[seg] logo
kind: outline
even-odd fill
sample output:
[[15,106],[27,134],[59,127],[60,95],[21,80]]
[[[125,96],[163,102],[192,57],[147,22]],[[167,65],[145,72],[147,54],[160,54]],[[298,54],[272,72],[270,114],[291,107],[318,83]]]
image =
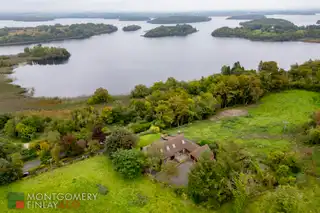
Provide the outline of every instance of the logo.
[[9,192],[8,195],[8,208],[11,209],[23,209],[25,205],[24,198],[24,193],[18,192]]

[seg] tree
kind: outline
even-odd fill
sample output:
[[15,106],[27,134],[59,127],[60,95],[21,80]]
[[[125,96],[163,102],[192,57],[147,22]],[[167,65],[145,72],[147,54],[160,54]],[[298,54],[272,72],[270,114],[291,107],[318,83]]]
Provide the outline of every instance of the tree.
[[197,203],[206,203],[206,205],[218,208],[224,203],[232,199],[233,196],[232,191],[232,184],[229,178],[229,169],[222,163],[218,161],[213,161],[207,158],[203,158],[196,164],[194,168],[190,171],[189,175],[188,192],[191,198]]
[[143,171],[145,164],[145,158],[142,152],[137,150],[131,149],[133,150],[119,150],[112,155],[112,162],[115,169],[118,172],[125,178],[129,179],[133,179],[139,176],[140,176]]
[[8,120],[4,127],[4,132],[6,136],[11,137],[15,137],[17,136],[16,129],[16,124],[14,119],[9,119],[11,120]]
[[126,129],[122,128],[118,128],[111,133],[111,135],[106,138],[105,145],[105,150],[106,154],[112,157],[112,154],[117,151],[121,149],[125,149],[125,150],[134,148],[136,146],[137,142],[137,137],[132,133]]
[[5,159],[1,158],[0,159],[0,185],[3,185],[8,184],[21,178],[22,176],[22,172],[21,167],[16,166],[14,165],[9,161]]
[[178,166],[177,162],[173,161],[169,160],[171,161],[167,161],[166,163],[162,164],[162,167],[161,172],[163,172],[166,176],[169,181],[171,177],[177,176],[179,171],[178,170],[177,166]]
[[111,96],[109,94],[108,90],[107,90],[103,88],[98,88],[94,93],[88,100],[88,104],[91,105],[98,104],[107,103],[111,100]]
[[59,163],[60,159],[61,147],[59,144],[55,144],[53,148],[51,150],[51,155],[52,159],[56,162],[54,163]]
[[138,85],[136,85],[134,89],[131,92],[131,97],[134,98],[143,98],[149,95],[150,93],[150,89],[144,85],[140,84]]
[[91,153],[89,154],[94,154],[100,150],[100,148],[99,141],[95,140],[90,140],[92,141],[89,141],[87,150]]

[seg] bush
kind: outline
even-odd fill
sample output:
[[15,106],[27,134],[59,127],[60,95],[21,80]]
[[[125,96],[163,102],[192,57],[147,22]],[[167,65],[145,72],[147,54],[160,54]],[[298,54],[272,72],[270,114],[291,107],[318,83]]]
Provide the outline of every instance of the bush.
[[10,120],[12,117],[12,116],[8,114],[2,114],[4,115],[0,115],[0,130],[2,130],[5,126],[5,125],[9,119]]
[[40,153],[40,158],[41,164],[44,164],[45,165],[50,163],[51,155],[49,151],[47,150],[42,150]]
[[22,119],[21,123],[23,123],[25,125],[33,128],[36,129],[36,132],[43,132],[45,125],[45,119],[42,118],[38,116],[29,116],[27,117],[23,119]]
[[311,144],[320,144],[320,128],[316,127],[317,128],[313,128],[308,131],[308,143]]
[[20,167],[16,167],[10,162],[5,159],[1,158],[0,159],[0,169],[1,167],[0,176],[0,185],[3,185],[8,184],[12,182],[17,180],[22,177],[22,172]]
[[26,125],[22,123],[18,123],[16,126],[16,132],[18,133],[18,137],[22,139],[23,141],[27,141],[27,142],[32,140],[32,139],[36,138],[36,134],[37,130],[35,127],[29,126]]
[[135,133],[140,133],[146,131],[150,128],[151,124],[152,123],[133,123],[129,125],[129,128]]
[[151,134],[155,134],[160,133],[160,127],[152,125],[149,130],[149,131]]
[[270,213],[278,212],[285,213],[299,213],[308,212],[305,207],[306,207],[306,202],[303,196],[303,195],[297,188],[289,186],[281,186],[274,192],[269,192],[267,195],[262,201],[260,206],[261,212]]
[[23,161],[27,161],[37,158],[38,154],[37,156],[37,153],[35,149],[22,149],[20,153],[22,155],[22,159]]
[[111,100],[111,96],[109,95],[108,90],[107,90],[103,88],[99,88],[94,92],[93,96],[92,96],[89,98],[87,103],[90,105],[105,103],[107,103]]
[[126,129],[120,128],[113,131],[110,136],[107,137],[105,142],[106,154],[109,154],[107,155],[112,156],[112,154],[120,149],[131,149],[135,147],[137,143],[137,139],[136,135],[135,135]]
[[116,171],[120,173],[123,177],[129,179],[133,179],[141,175],[142,174],[145,163],[145,158],[142,152],[141,152],[137,150],[119,150],[112,155],[113,159],[112,160],[113,165]]
[[16,129],[16,124],[14,119],[9,119],[11,120],[8,120],[4,127],[4,134],[9,137],[13,137],[13,138],[17,136]]

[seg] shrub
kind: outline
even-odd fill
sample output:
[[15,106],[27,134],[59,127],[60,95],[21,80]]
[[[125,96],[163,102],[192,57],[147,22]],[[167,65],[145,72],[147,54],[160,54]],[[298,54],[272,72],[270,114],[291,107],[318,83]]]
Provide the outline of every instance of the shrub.
[[141,152],[137,150],[120,150],[116,152],[115,152],[112,157],[113,157],[112,162],[114,167],[116,171],[120,173],[124,178],[133,179],[141,175],[142,172],[145,164],[145,158],[142,152]]
[[100,149],[99,141],[95,140],[90,140],[92,141],[89,141],[87,150],[92,154],[93,154],[99,151]]
[[40,158],[41,164],[44,164],[45,165],[50,163],[50,161],[49,161],[51,158],[50,152],[47,150],[42,150],[40,153]]
[[270,213],[278,212],[287,213],[296,213],[309,212],[305,209],[306,205],[306,202],[303,196],[303,195],[297,188],[289,186],[281,186],[274,192],[269,192],[262,201],[260,206],[261,212]]
[[54,160],[56,164],[58,164],[60,160],[60,157],[61,149],[60,145],[56,144],[55,144],[53,148],[52,148],[50,152],[51,154],[52,159]]
[[29,116],[23,119],[22,119],[21,123],[22,123],[27,126],[29,126],[36,129],[36,132],[43,132],[45,125],[45,119],[42,118],[38,116],[36,116],[32,115],[34,116]]
[[120,128],[118,128],[111,133],[111,135],[107,137],[105,142],[106,154],[109,154],[107,155],[112,156],[112,154],[120,149],[131,149],[135,147],[137,143],[137,139],[136,135],[135,135],[126,129]]
[[2,130],[5,126],[5,125],[9,119],[10,120],[12,117],[12,116],[8,114],[2,114],[4,115],[0,115],[0,130]]
[[16,129],[16,124],[14,119],[9,119],[11,120],[8,120],[4,127],[4,132],[6,136],[11,137],[15,137],[17,136]]
[[150,133],[155,134],[160,133],[160,127],[153,125],[152,125],[149,130]]
[[37,158],[38,154],[37,156],[37,153],[35,149],[22,149],[20,153],[22,155],[22,159],[23,161],[27,161]]
[[11,163],[5,159],[1,158],[0,159],[0,169],[1,167],[0,174],[0,185],[3,185],[8,184],[16,180],[17,180],[22,177],[22,172],[20,167],[17,167],[15,166]]
[[22,123],[18,123],[16,126],[16,132],[18,133],[18,137],[22,139],[24,141],[30,141],[35,138],[36,138],[36,134],[37,130],[35,127],[29,126],[26,125]]
[[111,96],[109,95],[108,90],[107,90],[103,88],[98,88],[90,98],[89,98],[87,103],[90,105],[105,103],[107,103],[111,100]]
[[133,123],[129,125],[129,128],[135,133],[140,133],[146,131],[150,128],[151,124],[152,123]]
[[308,131],[308,143],[313,144],[320,144],[320,128],[316,127],[317,128],[313,128]]

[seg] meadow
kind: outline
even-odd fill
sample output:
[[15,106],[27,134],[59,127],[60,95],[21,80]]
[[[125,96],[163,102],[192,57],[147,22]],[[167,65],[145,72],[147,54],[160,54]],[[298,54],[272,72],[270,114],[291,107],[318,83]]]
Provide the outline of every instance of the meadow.
[[[7,209],[7,192],[11,191],[28,193],[37,192],[43,193],[58,192],[78,193],[83,192],[98,192],[96,184],[102,184],[109,189],[108,195],[100,195],[96,201],[84,201],[78,210],[72,209],[59,210],[59,212],[111,212],[124,213],[165,212],[169,213],[180,212],[186,213],[191,212],[214,212],[197,207],[185,197],[178,197],[172,189],[161,184],[152,182],[149,178],[145,177],[132,181],[123,180],[113,169],[109,160],[104,156],[99,156],[61,168],[5,186],[0,187],[0,206],[1,212],[8,213],[17,211]],[[262,157],[275,150],[287,151],[294,150],[303,154],[302,150],[307,147],[299,139],[298,129],[309,119],[312,112],[320,107],[320,97],[318,93],[299,90],[291,90],[275,94],[270,94],[264,97],[255,105],[239,108],[248,111],[248,115],[239,117],[225,118],[212,118],[204,121],[200,121],[166,131],[175,135],[178,131],[183,132],[187,138],[199,142],[217,142],[222,144],[232,141],[243,145],[246,150],[255,156]],[[299,182],[300,192],[308,197],[309,203],[307,212],[317,212],[320,206],[320,190],[319,179],[304,174]],[[320,173],[319,165],[320,161],[319,148],[314,145],[311,158],[305,160],[305,167],[315,166],[319,177]],[[254,198],[244,212],[266,212],[259,206],[264,197],[264,195]],[[159,134],[141,136],[138,146],[143,147],[160,138]],[[226,204],[217,212],[231,212],[231,204]],[[24,212],[44,212],[44,210],[38,209],[29,210],[25,209]],[[141,196],[147,200],[144,204],[136,201]],[[46,212],[57,212],[57,210],[47,209]]]

